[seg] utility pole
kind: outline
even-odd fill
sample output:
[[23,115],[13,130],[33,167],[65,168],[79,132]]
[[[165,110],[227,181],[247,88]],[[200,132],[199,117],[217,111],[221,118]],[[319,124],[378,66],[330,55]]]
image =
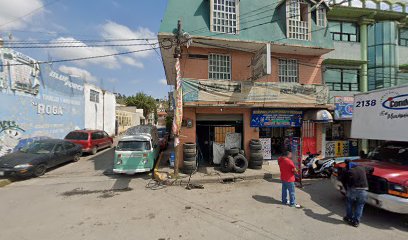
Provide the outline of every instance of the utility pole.
[[174,51],[174,57],[176,60],[175,68],[176,68],[175,96],[176,100],[176,106],[173,123],[173,128],[175,136],[174,141],[175,150],[175,154],[174,175],[178,176],[181,157],[180,137],[181,125],[182,116],[183,112],[181,86],[181,73],[180,69],[181,47],[181,39],[183,34],[182,31],[182,24],[181,20],[178,20],[177,31],[175,35],[176,41],[176,45]]

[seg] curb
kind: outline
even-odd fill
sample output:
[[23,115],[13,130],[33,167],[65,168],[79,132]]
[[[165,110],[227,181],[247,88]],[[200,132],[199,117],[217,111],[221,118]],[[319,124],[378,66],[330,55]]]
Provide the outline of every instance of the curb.
[[[200,179],[191,179],[191,183],[198,184],[222,183],[230,183],[248,180],[248,181],[253,180],[263,179],[267,180],[268,179],[272,179],[274,174],[262,172],[262,173],[247,176],[238,174],[225,175],[221,176],[213,176]],[[182,180],[182,183],[186,183],[188,182],[188,178]]]
[[12,183],[12,181],[8,179],[0,179],[0,188],[3,187],[4,187]]

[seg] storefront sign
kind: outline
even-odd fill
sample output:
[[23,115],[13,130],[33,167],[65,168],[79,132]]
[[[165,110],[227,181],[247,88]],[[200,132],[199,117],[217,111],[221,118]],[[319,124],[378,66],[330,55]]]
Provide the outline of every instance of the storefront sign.
[[335,117],[334,115],[335,120],[351,120],[353,112],[353,109],[354,97],[335,97]]
[[286,127],[301,127],[302,123],[302,117],[303,111],[291,110],[267,109],[263,109],[259,110],[253,110],[250,127],[269,127],[273,128]]
[[252,103],[263,103],[267,102],[272,103],[299,104],[311,104],[315,105],[328,103],[328,94],[329,92],[327,86],[310,84],[308,85],[304,85],[297,83],[254,82],[248,81],[233,81],[211,80],[192,80],[184,79],[182,84],[183,92],[183,101],[187,102],[236,102],[243,103],[247,102]]

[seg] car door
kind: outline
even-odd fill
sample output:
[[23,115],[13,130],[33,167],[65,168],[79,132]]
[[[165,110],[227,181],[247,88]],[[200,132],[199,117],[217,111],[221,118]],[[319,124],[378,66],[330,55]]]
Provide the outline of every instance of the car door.
[[92,144],[91,148],[94,148],[92,147],[97,146],[97,149],[100,149],[100,141],[98,132],[92,132],[91,137],[91,146]]
[[111,143],[111,141],[109,135],[104,131],[102,132],[104,143],[105,143],[105,147],[109,147]]
[[76,148],[76,145],[72,143],[68,142],[64,142],[64,144],[63,145],[66,151],[67,159],[66,161],[70,161],[74,160],[75,153],[76,154],[78,154],[78,152]]
[[57,143],[54,148],[54,166],[58,165],[67,161],[68,157],[67,154],[67,150],[66,152],[65,148],[62,143]]

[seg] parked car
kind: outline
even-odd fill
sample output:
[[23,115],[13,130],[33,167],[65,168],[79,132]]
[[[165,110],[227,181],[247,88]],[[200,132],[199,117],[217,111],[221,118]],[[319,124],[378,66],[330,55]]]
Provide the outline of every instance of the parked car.
[[113,147],[113,138],[110,137],[105,131],[97,130],[77,130],[69,133],[65,138],[65,140],[69,141],[76,144],[82,145],[82,151],[88,153],[92,155],[96,154],[98,150]]
[[38,140],[31,143],[16,152],[0,157],[0,177],[37,177],[43,175],[47,169],[69,161],[77,162],[82,154],[82,147],[67,141],[54,139],[46,139],[44,140]]
[[165,138],[167,141],[168,143],[170,140],[170,134],[165,127],[159,127],[158,129],[159,137],[161,138]]
[[[376,149],[368,155],[367,159],[355,160],[353,162],[363,166],[369,166],[374,168],[374,172],[370,175],[367,175],[369,186],[367,203],[376,207],[392,212],[404,214],[408,214],[408,142],[387,142]],[[346,190],[343,185],[338,179],[338,176],[341,175],[345,168],[345,163],[335,164],[333,175],[331,179],[334,186],[344,194]]]

